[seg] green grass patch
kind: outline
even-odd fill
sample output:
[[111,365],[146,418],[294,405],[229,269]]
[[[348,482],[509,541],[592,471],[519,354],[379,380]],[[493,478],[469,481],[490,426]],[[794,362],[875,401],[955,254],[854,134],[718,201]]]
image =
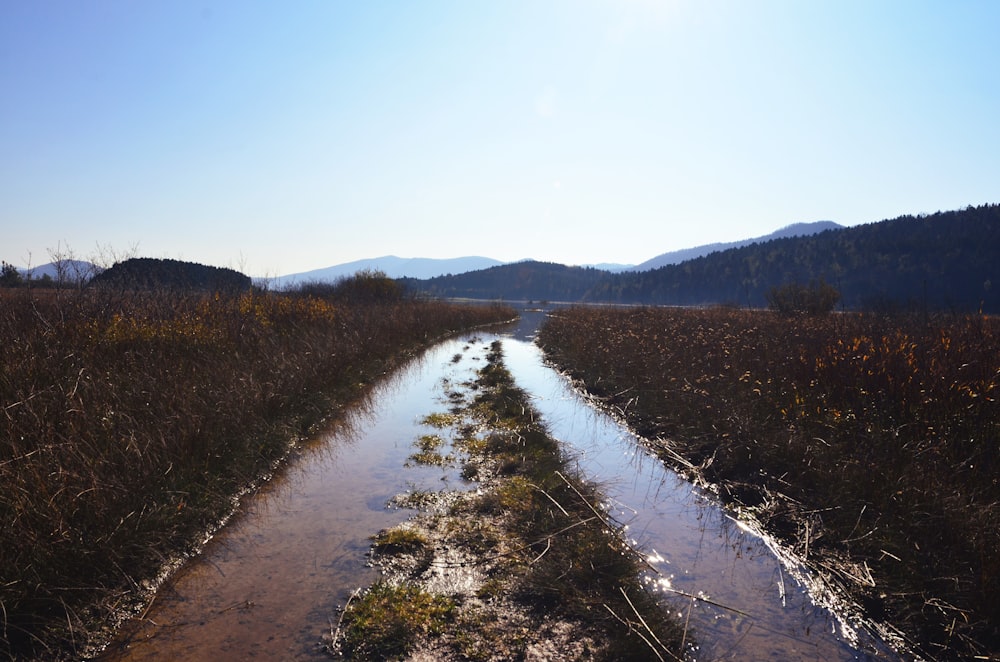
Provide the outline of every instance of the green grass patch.
[[352,658],[364,660],[392,660],[401,659],[407,655],[421,638],[440,634],[453,618],[456,606],[454,602],[445,597],[431,594],[412,584],[393,585],[379,581],[352,604],[342,620],[342,651]]
[[439,450],[445,446],[446,441],[438,435],[422,435],[413,443],[419,450],[415,453],[410,455],[408,459],[408,463],[432,466],[447,466],[453,463],[454,459],[452,455],[444,455]]
[[421,419],[421,423],[428,426],[442,429],[450,427],[460,420],[460,415],[452,413],[432,413]]

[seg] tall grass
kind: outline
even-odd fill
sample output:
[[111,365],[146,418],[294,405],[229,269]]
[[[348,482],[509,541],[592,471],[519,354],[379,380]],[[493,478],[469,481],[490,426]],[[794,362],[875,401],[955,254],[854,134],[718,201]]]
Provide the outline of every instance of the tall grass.
[[361,390],[407,352],[453,330],[513,318],[513,310],[404,300],[348,302],[306,295],[252,292],[230,295],[183,292],[131,292],[91,289],[79,291],[20,290],[0,298],[0,659],[78,657],[123,606],[135,606],[166,561],[191,552],[209,530],[233,509],[232,497],[267,473],[300,437],[360,394]]
[[553,315],[539,335],[548,356],[621,414],[646,438],[661,440],[665,458],[684,458],[730,502],[752,513],[856,596],[873,616],[894,623],[927,656],[945,659],[1000,651],[1000,454],[1000,320],[979,316],[938,321],[854,315],[791,318],[763,311],[575,308]]

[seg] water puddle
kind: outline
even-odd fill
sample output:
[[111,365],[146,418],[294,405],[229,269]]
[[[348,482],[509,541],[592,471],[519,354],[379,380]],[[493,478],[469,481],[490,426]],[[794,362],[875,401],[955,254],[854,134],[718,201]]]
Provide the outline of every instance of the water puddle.
[[[121,661],[196,659],[330,659],[319,644],[352,592],[376,579],[366,559],[371,534],[407,519],[413,511],[385,507],[390,498],[402,492],[468,487],[453,468],[421,466],[408,461],[418,437],[436,432],[420,422],[428,413],[448,411],[448,394],[473,376],[495,336],[485,334],[444,341],[379,385],[367,404],[287,464],[278,477],[249,499],[225,529],[164,586],[146,614],[130,623],[101,659]],[[698,659],[854,660],[899,658],[865,639],[874,652],[866,654],[848,644],[858,634],[825,609],[815,605],[792,571],[778,562],[763,539],[745,530],[646,452],[627,431],[575,393],[566,379],[544,365],[539,348],[525,341],[542,315],[528,312],[516,333],[503,336],[506,364],[518,384],[529,393],[554,437],[564,442],[587,475],[604,487],[609,509],[648,558],[650,583],[688,626],[699,645]]]
[[[439,345],[378,386],[372,396],[347,419],[292,459],[271,482],[245,501],[240,511],[208,545],[200,556],[190,561],[162,588],[147,613],[125,626],[119,638],[100,659],[127,661],[199,659],[228,660],[244,659],[291,660],[330,659],[319,645],[340,605],[345,604],[353,591],[377,578],[365,559],[373,533],[406,520],[414,511],[386,508],[390,499],[402,492],[462,487],[456,469],[407,465],[416,436],[435,432],[418,421],[431,412],[442,411],[442,379],[463,379],[477,367],[476,349],[485,354],[486,346],[453,339]],[[452,362],[452,357],[467,347],[462,366]]]

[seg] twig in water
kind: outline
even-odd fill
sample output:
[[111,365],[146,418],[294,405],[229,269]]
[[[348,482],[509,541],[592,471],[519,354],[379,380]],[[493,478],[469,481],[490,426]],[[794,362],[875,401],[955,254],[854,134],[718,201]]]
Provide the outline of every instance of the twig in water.
[[707,598],[695,595],[688,592],[670,587],[663,587],[662,590],[709,604],[743,616],[750,619],[753,619],[752,615],[743,611],[712,600]]
[[619,616],[611,607],[604,603],[602,603],[606,610],[616,619],[643,640],[643,641],[657,657],[661,662],[665,662],[664,658],[648,639],[643,634],[643,633],[637,630],[632,623]]
[[570,516],[568,512],[549,494],[545,490],[538,486],[533,484],[529,485],[540,492],[556,505],[562,513],[568,517]]
[[666,648],[656,636],[627,594],[627,593],[623,587],[618,588],[635,614],[639,621],[649,634],[662,650],[666,651]]
[[363,588],[359,587],[353,592],[342,610],[332,637],[331,644],[332,646],[336,646],[339,639],[343,620],[352,601],[359,595]]
[[231,605],[219,611],[220,614],[225,613],[234,609],[249,609],[256,606],[254,602],[249,600],[245,600]]
[[139,620],[145,620],[156,599],[158,594],[154,592],[148,603],[139,618]]
[[692,597],[689,602],[689,604],[686,615],[683,629],[680,649],[683,653],[686,643],[686,638],[689,628],[689,622],[692,610],[694,605],[695,599]]
[[[603,514],[597,510],[571,482],[559,471],[553,472],[562,479],[570,489],[574,491],[577,495],[602,523],[611,531],[617,531],[620,529],[609,521],[607,514]],[[623,536],[621,539],[626,549],[632,553],[636,560],[657,574],[660,574],[658,569],[651,565],[644,555],[640,553],[630,545],[629,545]]]

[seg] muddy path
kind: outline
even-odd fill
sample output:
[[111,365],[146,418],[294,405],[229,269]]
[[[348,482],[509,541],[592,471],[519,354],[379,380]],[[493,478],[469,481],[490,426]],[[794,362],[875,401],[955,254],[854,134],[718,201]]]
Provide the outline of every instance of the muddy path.
[[339,605],[343,605],[355,589],[375,579],[366,556],[374,532],[398,524],[414,512],[386,507],[391,497],[407,491],[437,489],[442,485],[463,483],[453,469],[433,467],[404,467],[410,454],[418,419],[439,406],[439,380],[455,368],[449,358],[464,347],[465,340],[450,340],[407,365],[401,372],[386,378],[350,416],[301,449],[261,490],[243,502],[239,512],[202,552],[166,582],[147,611],[127,623],[101,660],[283,659],[288,660],[329,659],[319,646]]
[[[229,525],[161,589],[149,609],[128,623],[101,660],[249,659],[331,659],[323,646],[343,607],[358,589],[372,584],[380,576],[370,563],[371,536],[417,515],[417,510],[386,506],[399,494],[475,489],[475,484],[462,479],[459,466],[430,466],[413,463],[414,441],[436,430],[423,422],[429,413],[447,411],[450,397],[482,367],[492,335],[451,339],[435,347],[378,386],[372,398],[353,415],[301,450],[268,485],[247,501]],[[646,556],[651,569],[644,581],[698,639],[697,659],[804,659],[827,660],[901,659],[853,619],[848,608],[827,602],[793,560],[776,556],[770,542],[732,519],[706,496],[663,467],[623,428],[575,393],[567,380],[544,365],[539,351],[528,340],[542,313],[527,312],[520,328],[500,336],[513,378],[530,395],[554,437],[564,444],[584,473],[603,487],[608,513],[625,526],[630,541]]]

